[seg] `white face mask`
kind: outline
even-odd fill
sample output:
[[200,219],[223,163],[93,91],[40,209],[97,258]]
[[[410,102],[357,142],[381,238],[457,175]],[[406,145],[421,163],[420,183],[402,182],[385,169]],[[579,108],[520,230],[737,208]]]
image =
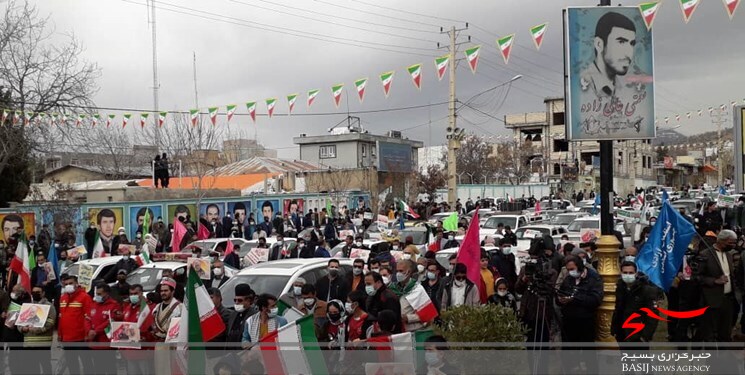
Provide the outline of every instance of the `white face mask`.
[[509,247],[507,247],[502,249],[502,253],[505,255],[507,255],[511,254],[511,248]]
[[224,273],[223,272],[222,268],[216,268],[214,269],[213,270],[213,271],[215,275],[216,276],[220,276]]
[[383,283],[386,285],[388,285],[390,282],[390,277],[388,276],[382,276]]
[[635,262],[635,256],[625,256],[624,259],[626,261]]
[[354,310],[353,303],[349,302],[346,302],[345,305],[345,311],[349,314],[353,314],[355,309]]
[[412,256],[412,255],[408,253],[404,253],[402,257],[402,259],[406,260],[410,260]]
[[10,298],[14,300],[16,300],[18,296],[15,292],[11,292],[10,294]]
[[580,275],[579,271],[575,269],[576,270],[573,270],[569,271],[569,276],[573,277],[574,278],[578,278]]
[[71,294],[75,292],[75,286],[73,285],[65,285],[64,290],[65,293]]
[[304,297],[303,302],[306,307],[311,307],[315,304],[316,300],[317,299],[311,298],[305,298]]
[[425,268],[424,265],[419,264],[418,266],[417,264],[417,269],[419,273],[420,273],[424,272]]
[[621,276],[623,281],[628,284],[630,284],[634,283],[636,279],[636,275],[634,274],[622,274]]
[[399,247],[397,245],[393,245],[392,248],[393,251],[398,250]]
[[242,304],[235,304],[234,307],[235,311],[239,313],[244,311],[245,309],[244,305]]
[[508,293],[508,291],[506,290],[498,290],[497,293],[500,297],[505,297]]
[[361,241],[357,241],[356,243],[355,241],[355,245],[359,247],[360,247],[362,246],[362,242]]
[[298,286],[294,286],[293,289],[293,291],[294,295],[298,296],[302,294],[301,292],[302,288],[303,287]]
[[454,236],[453,235],[449,235],[448,238],[449,241],[453,241],[454,240]]

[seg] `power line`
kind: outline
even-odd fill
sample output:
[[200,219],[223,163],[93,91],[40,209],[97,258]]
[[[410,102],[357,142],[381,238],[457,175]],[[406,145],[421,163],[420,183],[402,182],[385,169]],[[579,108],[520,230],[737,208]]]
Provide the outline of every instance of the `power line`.
[[400,18],[385,14],[383,14],[367,11],[362,10],[350,7],[340,5],[321,0],[315,0],[316,2],[321,3],[340,8],[362,13],[365,13],[381,17],[417,24],[427,26],[431,26],[439,29],[440,27],[439,25],[411,20],[409,19]]
[[461,23],[465,23],[465,21],[448,18],[429,15],[424,14],[400,9],[383,6],[359,0],[349,0],[351,1],[373,7],[384,9],[384,10],[400,12],[400,13],[412,15],[444,21]]

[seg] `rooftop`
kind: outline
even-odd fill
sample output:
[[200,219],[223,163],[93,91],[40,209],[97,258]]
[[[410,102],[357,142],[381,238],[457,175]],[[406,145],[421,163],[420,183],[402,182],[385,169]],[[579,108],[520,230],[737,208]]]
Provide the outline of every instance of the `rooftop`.
[[309,162],[300,160],[294,160],[263,157],[255,157],[248,159],[239,161],[220,167],[209,173],[210,175],[229,176],[233,176],[251,174],[279,174],[287,172],[299,172],[319,169],[320,167]]
[[352,132],[344,134],[330,134],[314,136],[307,136],[303,135],[293,138],[293,143],[300,145],[306,144],[329,143],[360,141],[373,143],[379,141],[397,144],[408,144],[415,148],[421,148],[425,145],[420,141],[410,140],[406,138],[400,138],[390,137],[386,135],[376,135],[367,133]]

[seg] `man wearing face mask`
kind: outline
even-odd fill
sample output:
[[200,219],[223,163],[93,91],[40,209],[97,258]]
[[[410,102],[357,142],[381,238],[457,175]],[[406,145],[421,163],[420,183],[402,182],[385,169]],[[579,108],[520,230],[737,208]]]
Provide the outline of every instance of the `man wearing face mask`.
[[704,336],[702,341],[717,342],[731,342],[731,332],[734,321],[734,310],[736,288],[734,275],[735,267],[733,256],[730,252],[736,245],[737,237],[736,233],[730,230],[722,230],[717,236],[715,244],[700,251],[700,259],[694,275],[701,285],[701,292],[704,306],[709,307],[701,320],[701,330]]
[[[121,306],[119,302],[110,297],[111,290],[108,284],[104,283],[98,283],[95,288],[95,293],[94,302],[91,311],[91,319],[85,322],[87,333],[87,341],[94,343],[110,343],[111,339],[107,334],[107,330],[110,326],[111,321],[121,321],[123,317]],[[115,351],[107,346],[98,346],[91,343],[91,349],[97,350],[91,358],[97,374],[116,374],[116,366]]]
[[517,279],[517,272],[515,260],[515,256],[512,252],[512,245],[508,241],[500,240],[501,250],[494,252],[489,262],[490,266],[496,270],[500,276],[504,278],[510,291],[514,291],[514,286]]
[[[140,342],[153,342],[154,339],[149,329],[152,324],[153,315],[150,313],[156,305],[149,302],[143,294],[143,286],[136,284],[131,286],[128,293],[128,297],[123,303],[123,322],[139,323],[140,333]],[[144,375],[153,373],[152,360],[153,356],[152,351],[152,347],[142,347],[142,350],[120,350],[122,357],[126,362],[127,374],[134,375]]]
[[37,286],[32,288],[32,302],[36,304],[49,305],[50,307],[49,313],[43,327],[38,328],[26,326],[24,327],[17,327],[18,331],[23,334],[24,350],[36,350],[34,361],[26,361],[25,366],[23,373],[34,374],[50,374],[52,370],[51,363],[51,348],[53,340],[53,333],[56,320],[56,309],[45,297],[43,288]]
[[144,242],[142,238],[142,233],[138,231],[135,236],[135,238],[132,242],[132,245],[134,245],[136,250],[137,251],[141,251]]
[[654,334],[659,321],[646,314],[644,314],[636,320],[642,323],[644,327],[641,332],[630,337],[629,336],[635,329],[624,329],[623,325],[630,315],[636,313],[643,308],[647,308],[656,313],[657,306],[656,302],[659,296],[658,289],[650,284],[646,275],[637,272],[637,267],[634,262],[624,261],[621,265],[621,276],[616,285],[616,301],[611,326],[611,333],[619,343],[624,342],[650,342]]
[[303,302],[302,291],[302,287],[306,284],[306,280],[302,277],[298,277],[293,283],[292,288],[286,293],[280,296],[280,300],[286,304],[290,306],[296,307],[301,306]]
[[301,303],[296,306],[305,315],[313,314],[317,332],[326,321],[327,303],[317,298],[315,287],[311,284],[306,284],[301,289],[301,295],[302,299]]
[[229,278],[225,275],[223,261],[218,259],[213,262],[211,271],[211,275],[210,280],[205,280],[204,284],[207,289],[215,287],[218,288],[224,284]]
[[404,260],[396,264],[397,270],[395,283],[391,283],[390,289],[395,295],[399,297],[399,303],[401,307],[401,321],[406,332],[413,332],[426,327],[432,321],[422,321],[416,309],[412,304],[411,300],[419,300],[420,298],[429,299],[427,293],[418,282],[416,278],[416,263],[410,260]]
[[447,240],[443,246],[443,249],[456,248],[460,246],[459,242],[455,239],[455,233],[453,232],[448,232],[447,236]]
[[413,244],[413,237],[408,235],[405,239],[403,253],[403,260],[411,260],[416,262],[417,257],[420,253],[419,248]]
[[371,272],[365,276],[365,291],[368,296],[366,303],[367,311],[372,318],[377,319],[380,312],[386,310],[391,311],[395,314],[396,322],[394,329],[391,333],[398,333],[402,332],[401,315],[401,305],[398,296],[389,289],[384,282],[380,273]]
[[126,303],[129,297],[130,285],[126,282],[127,278],[127,271],[123,269],[120,269],[117,274],[117,279],[116,283],[112,287],[112,297],[118,301],[124,303]]
[[[12,352],[8,355],[9,367],[12,373],[21,373],[21,371],[26,364],[24,358],[14,355],[22,350],[20,347],[11,345],[21,345],[24,340],[24,336],[22,332],[18,330],[15,325],[15,321],[8,321],[4,327],[2,341],[11,344],[10,351]],[[30,303],[31,299],[25,288],[20,284],[15,284],[11,289],[10,298],[10,302],[20,306],[26,303]]]
[[[227,342],[228,334],[229,332],[227,328],[233,317],[237,313],[233,310],[224,307],[222,299],[222,294],[218,288],[213,287],[208,289],[208,292],[218,314],[221,318],[226,328],[223,332],[208,342],[215,343],[223,343]],[[216,349],[231,349],[233,348],[224,347],[212,347],[213,350],[208,350],[208,357],[216,357],[225,354]]]
[[235,311],[233,315],[226,326],[228,331],[226,338],[227,342],[240,342],[242,337],[245,323],[248,318],[259,311],[253,303],[256,297],[255,293],[248,284],[238,284],[235,288],[234,306],[228,309]]
[[339,261],[336,259],[330,259],[327,264],[328,276],[318,280],[315,286],[317,293],[319,299],[327,302],[335,299],[346,300],[349,290],[348,284],[341,275],[341,267]]
[[471,281],[467,279],[467,266],[461,263],[457,263],[454,269],[452,278],[447,283],[443,285],[443,293],[441,299],[441,311],[445,311],[449,308],[463,305],[472,306],[480,306],[480,297],[478,288]]
[[381,265],[379,272],[385,285],[388,286],[390,285],[392,280],[394,279],[392,269],[388,266],[383,266]]
[[348,285],[346,290],[353,291],[364,291],[364,285],[365,287],[364,278],[364,268],[365,262],[361,259],[355,259],[353,262],[352,272],[347,275]]
[[[581,260],[575,256],[565,258],[565,266],[569,274],[563,281],[556,295],[557,302],[561,308],[562,317],[561,332],[563,342],[594,342],[596,334],[596,322],[597,310],[603,299],[603,282],[597,272],[585,266]],[[576,358],[577,361],[584,361],[587,368],[587,373],[597,373],[597,363],[594,353]],[[571,360],[567,360],[568,368],[572,368]]]
[[427,260],[425,271],[425,280],[421,283],[427,294],[433,302],[438,311],[440,310],[440,302],[442,281],[440,277],[440,268],[435,260]]
[[431,336],[425,340],[425,361],[427,365],[427,374],[439,375],[442,374],[458,374],[462,372],[459,369],[447,363],[445,355],[448,348],[445,344],[448,342],[443,336],[435,335],[436,336]]
[[102,279],[111,280],[116,278],[117,273],[121,270],[125,270],[128,275],[130,273],[139,267],[136,261],[131,255],[129,246],[119,246],[118,251],[123,258],[118,261],[109,271]]
[[[60,300],[58,335],[58,339],[64,349],[67,363],[69,367],[70,373],[74,373],[79,374],[84,372],[80,367],[79,362],[86,348],[78,346],[66,346],[66,344],[73,343],[82,343],[86,341],[88,332],[85,327],[86,323],[89,325],[93,303],[92,298],[79,286],[77,277],[65,274],[61,276],[63,285],[63,294]],[[89,372],[93,369],[85,369]]]
[[354,237],[352,235],[348,235],[345,240],[345,244],[342,248],[341,253],[342,251],[342,257],[345,258],[349,258],[352,249],[356,248],[354,241]]
[[278,329],[287,324],[287,320],[278,314],[278,309],[276,305],[277,299],[273,295],[267,294],[263,294],[258,296],[256,304],[259,310],[259,313],[253,315],[246,321],[241,342],[244,348],[248,348],[257,343],[268,334]]

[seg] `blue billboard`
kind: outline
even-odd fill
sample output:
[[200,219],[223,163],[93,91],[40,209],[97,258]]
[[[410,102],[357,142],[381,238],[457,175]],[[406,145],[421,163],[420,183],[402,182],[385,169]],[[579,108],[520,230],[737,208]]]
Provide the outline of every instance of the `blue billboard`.
[[378,152],[378,171],[398,173],[411,173],[413,168],[412,151],[411,145],[385,142],[377,142]]

